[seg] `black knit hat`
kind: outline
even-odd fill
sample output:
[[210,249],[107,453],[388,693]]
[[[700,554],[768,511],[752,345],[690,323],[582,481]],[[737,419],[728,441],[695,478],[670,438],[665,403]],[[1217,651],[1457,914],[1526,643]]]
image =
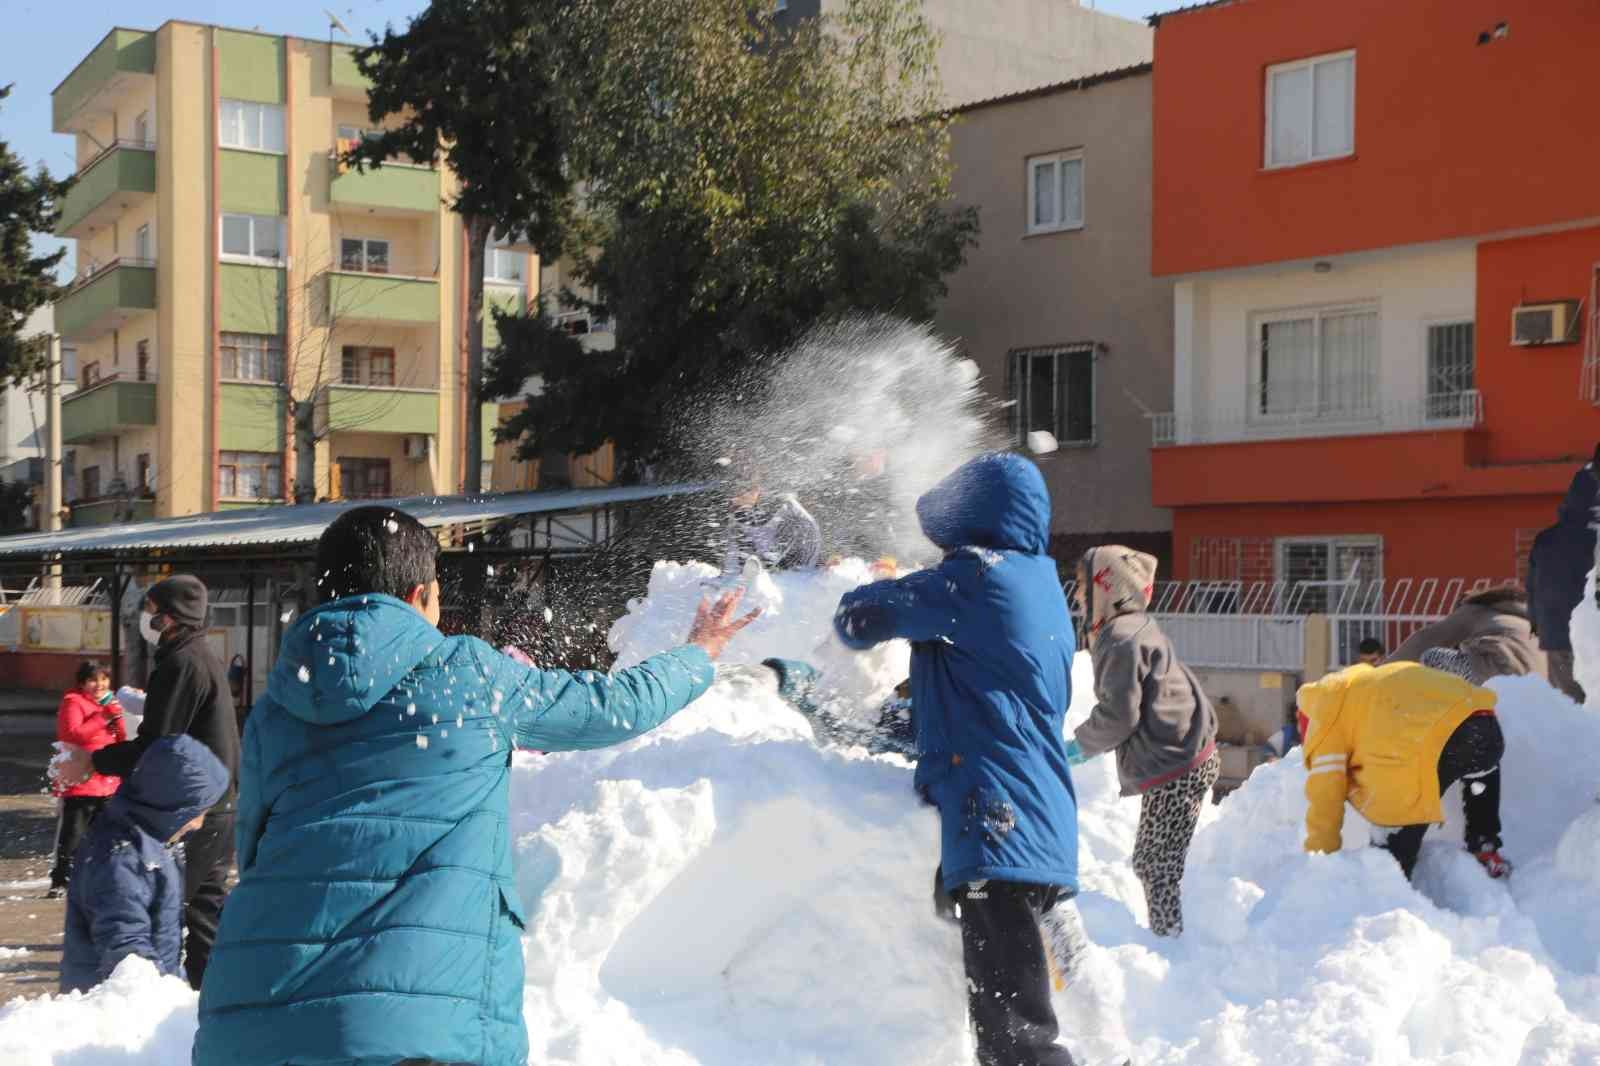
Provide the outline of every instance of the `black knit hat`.
[[179,574],[163,580],[150,587],[145,596],[155,604],[159,613],[167,615],[178,624],[194,628],[204,628],[208,617],[208,592],[204,583],[193,575]]

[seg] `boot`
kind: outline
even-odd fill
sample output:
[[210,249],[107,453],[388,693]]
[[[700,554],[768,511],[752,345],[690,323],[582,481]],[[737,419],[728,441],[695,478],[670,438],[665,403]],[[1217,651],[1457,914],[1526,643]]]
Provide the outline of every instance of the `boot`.
[[1500,879],[1510,876],[1513,870],[1513,865],[1501,855],[1497,848],[1487,848],[1483,850],[1473,852],[1474,857],[1484,868],[1491,879]]

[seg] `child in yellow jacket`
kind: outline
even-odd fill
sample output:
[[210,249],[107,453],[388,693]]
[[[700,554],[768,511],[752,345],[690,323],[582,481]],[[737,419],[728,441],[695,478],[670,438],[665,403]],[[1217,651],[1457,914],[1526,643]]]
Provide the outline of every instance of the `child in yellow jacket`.
[[1453,782],[1462,781],[1466,823],[1466,847],[1494,878],[1509,875],[1512,866],[1500,855],[1500,765],[1505,743],[1495,712],[1496,695],[1474,683],[1468,658],[1457,650],[1433,649],[1418,663],[1398,662],[1378,667],[1357,665],[1300,688],[1298,698],[1307,777],[1307,851],[1334,852],[1340,850],[1345,801],[1349,801],[1371,824],[1392,829],[1385,844],[1410,878],[1428,825],[1443,822],[1441,795]]

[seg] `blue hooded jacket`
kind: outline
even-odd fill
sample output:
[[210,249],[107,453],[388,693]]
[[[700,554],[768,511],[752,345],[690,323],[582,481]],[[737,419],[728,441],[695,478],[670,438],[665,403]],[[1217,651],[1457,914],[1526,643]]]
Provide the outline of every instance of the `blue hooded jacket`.
[[184,825],[218,802],[229,787],[229,771],[205,745],[187,734],[160,738],[149,746],[80,842],[68,891],[60,991],[85,991],[106,979],[122,960],[132,954],[151,960],[162,974],[179,974],[181,911],[184,894],[184,873],[168,843]]
[[1541,649],[1569,653],[1572,649],[1569,630],[1571,617],[1581,598],[1587,574],[1595,565],[1596,532],[1592,527],[1600,478],[1591,462],[1578,471],[1559,510],[1557,522],[1537,535],[1530,552],[1527,583],[1529,617],[1535,629]]
[[1063,734],[1063,718],[1070,702],[1074,632],[1054,561],[1046,554],[1052,505],[1036,465],[1012,453],[993,453],[969,461],[922,497],[916,509],[924,533],[947,553],[939,566],[897,580],[874,583],[845,594],[834,620],[837,633],[850,648],[863,649],[898,637],[912,642],[911,687],[919,760],[914,783],[941,816],[941,864],[946,889],[983,878],[1077,888],[1077,812]]
[[412,608],[394,597],[372,594],[332,601],[303,616],[287,634],[265,693],[247,718],[238,795],[238,885],[227,902],[202,989],[193,1059],[196,1066],[314,1065],[389,1066],[409,1058],[503,1066],[525,1063],[529,1048],[522,1015],[524,910],[514,887],[507,808],[512,747],[554,751],[603,747],[649,731],[702,694],[715,676],[708,656],[693,645],[660,655],[614,675],[539,670],[519,664],[474,637],[445,637]]

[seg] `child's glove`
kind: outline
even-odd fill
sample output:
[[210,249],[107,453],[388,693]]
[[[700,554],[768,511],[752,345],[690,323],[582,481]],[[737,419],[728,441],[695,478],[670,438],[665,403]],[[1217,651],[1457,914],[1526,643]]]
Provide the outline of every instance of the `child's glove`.
[[766,660],[762,663],[777,675],[779,696],[798,710],[809,716],[815,714],[818,710],[811,698],[815,690],[816,682],[821,675],[817,669],[804,661],[774,658]]
[[1090,756],[1084,753],[1079,742],[1074,739],[1067,744],[1065,752],[1069,766],[1081,765],[1089,760]]

